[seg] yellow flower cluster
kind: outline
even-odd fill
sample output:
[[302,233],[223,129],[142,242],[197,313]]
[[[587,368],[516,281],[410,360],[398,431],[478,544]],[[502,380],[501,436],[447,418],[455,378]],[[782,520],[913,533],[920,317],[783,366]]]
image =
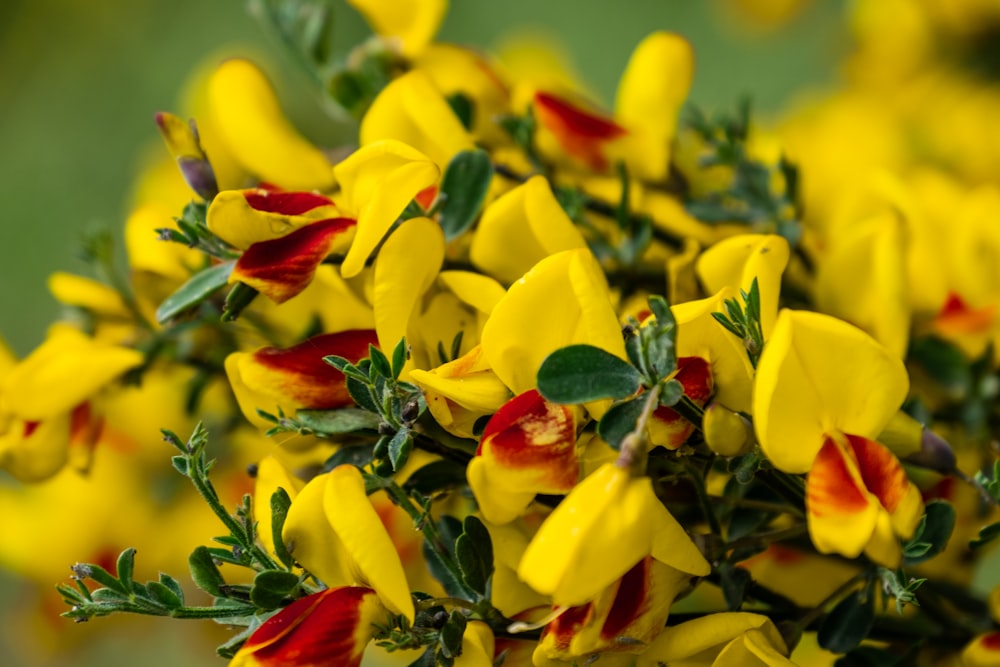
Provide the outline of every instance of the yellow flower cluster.
[[[60,301],[84,314],[80,324],[59,323],[23,361],[0,349],[0,466],[27,487],[0,487],[0,514],[17,528],[57,518],[71,499],[73,527],[0,546],[0,562],[37,580],[55,579],[53,560],[84,559],[74,578],[97,581],[103,593],[60,588],[77,619],[120,611],[237,619],[246,630],[222,651],[239,667],[354,666],[378,651],[404,656],[408,664],[484,665],[831,665],[835,653],[889,665],[921,651],[923,664],[1000,665],[999,609],[967,590],[978,543],[995,538],[1000,482],[995,479],[1000,353],[1000,191],[994,177],[1000,154],[985,123],[1000,87],[967,67],[1000,29],[1000,15],[985,1],[862,0],[850,10],[859,41],[844,87],[765,133],[745,116],[681,116],[694,74],[694,50],[680,35],[655,31],[636,47],[621,77],[613,110],[600,110],[572,78],[433,40],[447,7],[443,0],[351,0],[376,32],[329,81],[333,99],[360,116],[358,147],[322,151],[287,121],[267,76],[250,60],[228,59],[208,73],[190,123],[168,112],[156,115],[172,164],[146,174],[125,232],[129,266],[127,285],[56,274],[50,288]],[[173,487],[143,502],[159,472],[158,428],[188,433],[203,421],[224,453],[212,481],[195,437],[173,462],[214,508],[243,504],[234,517],[220,511],[232,535],[189,559],[196,584],[216,597],[215,607],[189,607],[172,577],[137,585],[117,551],[138,544],[140,572],[169,571],[212,536],[209,511]],[[160,534],[185,536],[167,550]],[[889,600],[908,613],[890,619]]]

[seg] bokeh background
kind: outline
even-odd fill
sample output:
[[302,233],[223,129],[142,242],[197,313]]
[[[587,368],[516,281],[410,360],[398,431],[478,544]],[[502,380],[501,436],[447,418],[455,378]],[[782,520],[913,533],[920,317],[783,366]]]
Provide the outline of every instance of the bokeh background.
[[[81,236],[102,226],[120,233],[136,171],[148,152],[163,150],[152,123],[155,111],[176,109],[188,76],[199,65],[237,53],[254,56],[270,71],[289,114],[306,135],[322,146],[348,142],[354,128],[324,115],[307,78],[240,0],[1,0],[0,5],[0,336],[21,356],[42,340],[47,324],[59,314],[45,287],[46,278],[53,270],[86,270],[78,255]],[[454,0],[441,38],[489,48],[519,29],[544,33],[560,44],[606,105],[613,99],[616,82],[634,45],[653,29],[680,31],[692,41],[698,58],[692,101],[706,109],[732,107],[742,95],[750,95],[765,119],[793,102],[803,92],[822,88],[836,79],[834,61],[848,49],[839,0],[808,1],[780,30],[755,22],[740,12],[737,0]],[[221,665],[212,648],[219,636],[163,620],[99,620],[79,626],[58,618],[42,632],[25,611],[31,590],[9,573],[0,573],[0,666],[15,666]],[[330,0],[337,16],[337,44],[344,50],[369,34],[357,14],[339,0]],[[19,540],[18,535],[0,531],[1,540]],[[80,556],[64,554],[67,567]]]

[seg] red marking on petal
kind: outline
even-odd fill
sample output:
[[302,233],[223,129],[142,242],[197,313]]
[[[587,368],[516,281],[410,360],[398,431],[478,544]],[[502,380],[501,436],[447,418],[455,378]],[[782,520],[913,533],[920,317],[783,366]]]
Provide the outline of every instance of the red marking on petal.
[[702,407],[712,394],[713,382],[710,365],[708,361],[700,357],[693,356],[691,357],[680,357],[677,362],[678,369],[674,379],[678,380],[684,388],[684,394]]
[[954,500],[955,495],[958,483],[955,477],[948,476],[943,478],[932,486],[922,492],[922,498],[925,502],[936,499],[950,500]]
[[[711,395],[713,388],[713,380],[709,363],[705,359],[695,356],[678,358],[678,369],[674,376],[684,387],[684,393],[698,405],[703,407]],[[649,425],[653,445],[665,447],[672,450],[681,446],[691,436],[695,426],[670,407],[660,406],[653,411],[654,420],[658,423]]]
[[94,414],[89,403],[85,401],[74,408],[71,413],[69,439],[71,446],[80,447],[92,452],[99,442],[105,423],[104,417]]
[[983,308],[975,309],[971,307],[956,293],[950,292],[945,302],[933,322],[933,327],[937,333],[947,336],[956,336],[966,334],[982,333],[990,329],[994,322],[997,308],[995,304]]
[[852,474],[844,451],[840,449],[832,438],[827,437],[817,456],[807,477],[806,490],[807,511],[818,518],[832,514],[853,514],[863,511],[868,505],[869,501]]
[[34,433],[41,423],[40,421],[25,421],[22,434],[22,437],[26,439],[30,437]]
[[1000,651],[1000,631],[985,634],[980,640],[980,645],[985,649],[991,651]]
[[847,440],[858,463],[858,468],[864,483],[868,490],[879,499],[882,506],[890,513],[894,513],[900,502],[905,496],[910,483],[896,456],[881,444],[859,436],[847,435]]
[[251,663],[266,667],[313,667],[321,665],[336,665],[340,667],[355,667],[360,664],[365,646],[374,632],[372,621],[376,620],[377,605],[371,604],[376,592],[365,587],[342,587],[322,591],[293,602],[265,622],[251,635],[237,655],[250,656]]
[[243,254],[235,265],[230,280],[242,282],[257,290],[277,303],[282,303],[302,292],[311,282],[317,268],[326,257],[337,238],[356,226],[356,220],[348,218],[334,218],[318,221],[300,228],[282,237],[252,244]]
[[353,363],[368,356],[370,345],[378,345],[375,330],[351,330],[343,332],[316,336],[290,348],[284,349],[270,347],[259,350],[252,355],[256,363],[273,372],[267,377],[271,387],[289,396],[302,407],[309,409],[334,409],[354,404],[347,390],[344,376],[340,371],[323,361],[323,357],[333,355],[344,357]]
[[308,192],[287,192],[275,191],[262,187],[252,190],[248,190],[243,193],[248,204],[256,210],[287,215],[300,215],[321,206],[328,206],[333,204],[332,200],[324,196]]
[[601,635],[605,640],[612,641],[616,638],[625,634],[625,630],[647,609],[650,590],[652,584],[650,571],[651,557],[647,556],[628,571],[621,579],[611,608],[601,629]]
[[556,493],[573,488],[578,478],[579,468],[575,453],[576,427],[573,411],[568,407],[545,401],[536,390],[529,390],[508,401],[491,418],[485,427],[476,455],[488,455],[501,467],[516,470],[532,470],[541,474],[550,490],[538,492]]
[[603,144],[624,135],[628,132],[609,118],[600,116],[574,105],[569,102],[549,93],[538,91],[534,97],[534,108],[538,121],[552,133],[566,152],[584,162],[593,169],[603,171],[608,164],[603,152]]
[[573,637],[589,622],[593,609],[593,603],[588,603],[583,605],[570,608],[545,626],[542,637],[553,643],[553,648],[562,651],[567,650]]
[[414,198],[424,211],[428,211],[433,204],[438,192],[438,189],[436,185],[431,185],[419,192]]

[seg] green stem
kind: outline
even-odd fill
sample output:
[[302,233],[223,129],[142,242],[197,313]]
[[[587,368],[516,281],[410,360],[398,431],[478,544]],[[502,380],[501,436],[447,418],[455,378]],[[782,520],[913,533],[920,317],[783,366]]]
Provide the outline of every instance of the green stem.
[[409,495],[397,484],[392,479],[378,478],[381,483],[381,487],[386,490],[399,507],[407,513],[424,536],[427,541],[439,556],[442,562],[458,582],[463,580],[461,569],[455,561],[440,535],[432,518],[420,508],[415,505]]
[[618,467],[630,470],[637,474],[644,473],[647,460],[647,439],[646,430],[648,422],[658,405],[662,385],[658,383],[647,392],[643,408],[636,422],[636,426],[622,441],[620,449],[620,455],[616,463]]
[[711,533],[721,537],[723,531],[709,499],[705,486],[705,480],[704,475],[700,469],[692,463],[689,457],[683,457],[682,464],[692,479],[694,490],[698,500],[698,503],[709,525]]
[[799,618],[796,624],[803,631],[825,614],[825,608],[830,605],[841,600],[851,593],[858,589],[860,584],[869,580],[872,576],[872,570],[867,569],[858,573],[839,586],[822,601]]
[[791,513],[800,518],[804,516],[803,512],[795,507],[783,504],[767,501],[730,496],[707,495],[709,500],[716,503],[777,513]]

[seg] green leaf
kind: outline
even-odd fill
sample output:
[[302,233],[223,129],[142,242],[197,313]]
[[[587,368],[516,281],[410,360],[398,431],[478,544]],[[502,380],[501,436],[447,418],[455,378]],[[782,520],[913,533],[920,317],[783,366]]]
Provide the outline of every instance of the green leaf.
[[439,196],[442,200],[439,218],[446,240],[450,241],[464,233],[474,222],[483,204],[493,176],[493,167],[488,154],[480,149],[460,151],[449,163],[442,178]]
[[188,476],[189,472],[189,465],[187,457],[182,455],[176,455],[171,458],[172,467],[183,476]]
[[972,539],[969,544],[970,549],[978,549],[1000,537],[1000,521],[983,527],[979,531],[977,537]]
[[450,613],[448,621],[444,625],[439,632],[439,643],[442,653],[449,658],[455,658],[461,653],[462,639],[466,628],[467,622],[465,616],[458,610],[454,610]]
[[283,602],[299,584],[299,577],[291,572],[280,570],[265,570],[255,576],[250,593],[250,600],[257,606],[264,609],[274,609],[280,607]]
[[271,532],[275,553],[281,562],[287,567],[291,568],[294,562],[282,538],[284,524],[291,505],[291,498],[285,489],[278,487],[269,500],[272,517],[271,526]]
[[411,430],[407,427],[401,427],[393,436],[389,442],[387,448],[387,452],[394,471],[400,470],[407,461],[413,446],[413,440]]
[[614,404],[601,419],[597,426],[598,435],[614,449],[619,450],[623,439],[635,429],[637,421],[643,410],[644,401],[640,396]]
[[130,547],[122,552],[117,559],[116,568],[116,573],[124,588],[130,592],[133,590],[133,577],[135,556],[136,550]]
[[963,353],[954,345],[941,339],[933,337],[924,337],[911,342],[909,353],[908,357],[924,368],[928,374],[948,391],[958,393],[964,393],[968,391],[972,382],[972,374]]
[[222,322],[231,322],[237,319],[245,308],[249,306],[259,293],[257,289],[238,281],[229,292],[226,297],[223,307],[223,312],[221,318]]
[[942,500],[935,500],[927,503],[925,507],[925,514],[914,537],[904,548],[904,564],[908,566],[914,565],[927,561],[944,550],[953,531],[956,519],[956,514],[952,505]]
[[341,465],[350,464],[359,468],[363,468],[371,463],[373,456],[373,451],[372,447],[366,446],[342,446],[324,462],[322,472],[327,472]]
[[377,431],[380,421],[378,415],[366,410],[358,408],[342,408],[335,410],[297,410],[295,417],[296,421],[318,434],[325,435],[336,435],[364,430]]
[[835,653],[845,653],[857,647],[868,634],[873,626],[875,615],[873,598],[864,591],[857,591],[839,602],[823,620],[818,630],[817,637],[820,646]]
[[479,519],[473,516],[469,516],[464,520],[463,527],[464,531],[457,539],[455,545],[456,559],[462,572],[464,581],[470,588],[478,593],[485,595],[488,581],[493,572],[493,554],[491,538],[488,531]]
[[393,372],[389,361],[383,352],[373,344],[369,344],[369,357],[371,361],[371,365],[370,370],[384,378],[389,378],[393,377]]
[[408,346],[405,337],[400,339],[393,351],[392,360],[392,375],[393,379],[398,379],[403,369],[408,358]]
[[86,563],[82,564],[78,563],[71,568],[74,574],[74,578],[79,579],[89,578],[108,589],[122,595],[127,595],[132,593],[124,587],[119,579],[100,566],[95,564]]
[[670,379],[662,384],[658,403],[662,406],[670,407],[676,405],[684,395],[684,388],[682,383],[675,379]]
[[353,400],[363,409],[375,414],[379,414],[379,410],[368,384],[359,380],[347,375],[345,384]]
[[746,596],[747,591],[752,579],[748,571],[742,568],[736,567],[728,561],[724,561],[717,567],[721,586],[728,609],[734,611],[739,610]]
[[189,557],[189,566],[193,581],[201,589],[216,597],[222,597],[220,587],[225,585],[225,581],[214,560],[209,548],[204,546],[198,546]]
[[459,119],[466,130],[471,130],[473,126],[475,110],[472,100],[467,96],[460,92],[456,92],[446,97],[446,101],[451,109]]
[[[475,599],[475,593],[468,588],[465,583],[456,577],[456,573],[442,560],[442,555],[425,539],[422,548],[430,572],[442,585],[449,596],[470,600]],[[454,517],[446,515],[438,519],[437,526],[442,542],[450,554],[454,554],[454,546],[458,536],[462,534],[463,530],[462,524]]]
[[169,575],[161,572],[159,575],[159,583],[171,590],[179,597],[182,603],[184,599],[184,593],[182,588],[178,581]]
[[182,313],[200,304],[217,290],[226,285],[235,264],[235,260],[215,265],[196,274],[162,302],[156,312],[157,321],[162,325]]
[[441,459],[427,464],[413,472],[402,486],[408,492],[415,491],[426,497],[442,491],[463,486],[467,483],[465,465],[446,459]]
[[554,351],[542,363],[537,376],[538,390],[545,399],[556,403],[575,404],[608,398],[621,399],[632,395],[639,389],[640,374],[631,364],[600,348],[584,344],[576,344]]
[[183,605],[183,599],[171,588],[157,581],[150,581],[145,585],[149,596],[168,609],[176,609]]

